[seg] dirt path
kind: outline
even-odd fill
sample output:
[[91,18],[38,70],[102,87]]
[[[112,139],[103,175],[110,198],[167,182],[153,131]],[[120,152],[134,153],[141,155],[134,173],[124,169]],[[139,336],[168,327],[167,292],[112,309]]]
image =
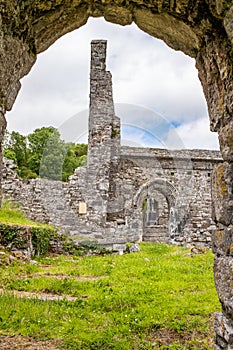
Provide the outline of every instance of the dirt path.
[[49,273],[35,273],[30,276],[29,277],[29,278],[44,277],[50,277],[62,280],[65,279],[72,279],[80,281],[96,281],[100,279],[107,278],[107,276],[102,276],[98,277],[94,276],[76,276],[65,274],[55,274],[51,273],[47,272]]
[[45,293],[39,292],[37,293],[33,292],[29,292],[13,290],[8,290],[0,289],[0,294],[7,293],[12,294],[17,297],[20,298],[29,298],[27,299],[33,298],[38,299],[44,301],[50,300],[51,301],[63,300],[64,299],[68,301],[75,301],[80,298],[85,299],[88,297],[86,296],[74,297],[67,295],[60,295]]
[[61,350],[61,346],[59,349],[59,341],[38,341],[33,338],[21,336],[6,336],[0,335],[0,349],[3,350]]

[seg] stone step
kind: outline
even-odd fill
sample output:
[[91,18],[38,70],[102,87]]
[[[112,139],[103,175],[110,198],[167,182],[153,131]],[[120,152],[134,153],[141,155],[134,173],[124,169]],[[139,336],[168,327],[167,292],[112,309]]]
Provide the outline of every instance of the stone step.
[[169,241],[168,237],[156,237],[150,236],[144,237],[143,235],[142,240],[143,242],[147,242],[162,243],[168,243]]
[[162,237],[169,237],[169,234],[166,232],[160,232],[158,233],[143,233],[143,237],[159,237],[157,238]]

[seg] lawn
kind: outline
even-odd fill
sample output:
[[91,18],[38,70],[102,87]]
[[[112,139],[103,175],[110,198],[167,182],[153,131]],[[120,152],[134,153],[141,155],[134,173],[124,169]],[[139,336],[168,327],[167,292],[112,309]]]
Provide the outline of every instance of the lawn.
[[[167,349],[186,350],[191,349],[208,350],[213,348],[213,312],[221,310],[214,285],[213,274],[213,255],[210,250],[203,254],[191,256],[189,250],[181,247],[158,244],[142,243],[140,252],[122,255],[86,256],[61,256],[38,258],[38,264],[20,263],[0,267],[0,274],[1,286],[4,290],[0,297],[0,335],[18,335],[29,336],[39,340],[55,339],[60,349],[85,350],[96,349],[116,349],[120,350],[141,349]],[[64,296],[63,300],[41,300],[37,298],[18,297],[11,294],[13,290],[44,294]],[[66,300],[65,296],[75,297],[72,301]]]
[[52,225],[48,225],[43,223],[40,223],[27,219],[24,214],[19,205],[9,200],[5,199],[3,199],[0,209],[0,223],[3,224],[14,225],[14,224],[23,226],[40,227],[48,227],[52,228]]

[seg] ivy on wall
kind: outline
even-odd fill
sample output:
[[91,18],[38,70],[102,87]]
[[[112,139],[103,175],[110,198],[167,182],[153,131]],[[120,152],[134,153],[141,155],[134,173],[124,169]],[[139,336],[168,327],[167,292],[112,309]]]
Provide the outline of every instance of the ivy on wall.
[[53,234],[57,231],[55,229],[45,228],[36,227],[32,227],[31,230],[31,240],[34,253],[34,255],[39,256],[46,255],[48,251],[50,238],[52,234]]
[[33,255],[37,256],[46,255],[48,251],[49,247],[49,243],[51,236],[56,235],[56,229],[51,228],[47,227],[38,227],[22,226],[14,225],[0,224],[0,244],[11,249],[15,248],[19,250],[32,250]]

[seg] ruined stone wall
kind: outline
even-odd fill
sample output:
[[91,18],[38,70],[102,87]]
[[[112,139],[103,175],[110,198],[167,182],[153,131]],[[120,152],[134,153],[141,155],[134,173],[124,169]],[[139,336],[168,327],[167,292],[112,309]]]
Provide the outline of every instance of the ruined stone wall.
[[[211,218],[212,211],[211,196],[211,177],[214,166],[223,162],[219,152],[215,151],[195,150],[172,150],[124,147],[120,147],[120,119],[115,116],[112,89],[112,80],[110,72],[106,71],[106,52],[107,42],[103,40],[94,40],[91,45],[90,96],[89,121],[88,158],[87,167],[77,169],[67,184],[57,181],[51,181],[38,179],[27,181],[20,181],[12,171],[5,171],[4,176],[3,187],[5,194],[20,203],[27,216],[35,220],[52,223],[66,230],[69,234],[94,238],[101,242],[109,243],[145,240],[152,240],[158,242],[210,246],[212,232],[215,226]],[[143,209],[143,203],[148,200],[147,204],[156,202],[158,213],[154,224],[150,223],[149,228],[145,223]],[[157,215],[147,210],[146,216],[156,216]],[[13,164],[8,161],[7,168],[12,168]]]
[[[211,236],[215,225],[211,218],[212,209],[211,194],[211,179],[213,168],[223,161],[218,151],[201,151],[198,155],[196,151],[174,151],[172,155],[168,150],[122,147],[117,170],[111,178],[111,184],[109,188],[113,191],[111,200],[113,204],[116,197],[121,197],[119,210],[119,199],[115,201],[115,206],[108,207],[109,211],[104,224],[98,222],[98,215],[92,220],[85,214],[80,214],[79,209],[80,204],[88,201],[86,178],[87,168],[78,168],[70,179],[68,183],[40,179],[26,180],[20,180],[14,171],[14,165],[12,161],[6,160],[3,175],[3,190],[6,197],[13,199],[21,205],[27,217],[37,221],[52,223],[65,230],[71,235],[82,236],[98,240],[103,243],[118,241],[131,241],[146,240],[184,245],[190,244],[200,246],[211,247]],[[147,198],[153,198],[157,200],[160,214],[159,221],[155,225],[148,227],[143,227],[143,201]],[[92,183],[92,193],[98,190],[98,183]],[[175,217],[172,221],[170,212],[172,208],[176,211]],[[140,199],[135,204],[135,198],[140,195]],[[161,178],[165,185],[160,185]]]
[[103,226],[105,223],[108,210],[110,166],[114,162],[118,155],[118,149],[120,145],[119,119],[115,116],[112,89],[112,80],[111,73],[106,70],[106,50],[107,44],[106,40],[98,40],[91,43],[91,58],[90,81],[90,96],[89,119],[88,155],[88,169],[86,179],[86,200],[88,209],[87,211],[88,219]]
[[61,36],[85,24],[90,16],[97,17],[103,16],[107,21],[124,25],[135,22],[139,28],[151,35],[163,40],[174,49],[180,50],[196,59],[196,64],[208,106],[211,129],[219,133],[220,146],[224,161],[214,172],[213,191],[213,218],[219,226],[214,236],[215,254],[215,280],[220,299],[223,305],[222,313],[216,317],[216,339],[215,350],[231,350],[233,346],[233,312],[232,269],[233,259],[231,249],[233,241],[233,220],[232,213],[233,193],[232,189],[233,179],[232,163],[233,159],[233,127],[232,123],[233,109],[233,100],[232,96],[233,86],[233,56],[232,52],[233,42],[233,0],[227,0],[160,0],[148,1],[141,0],[123,1],[85,0],[87,1],[51,0],[30,1],[2,0],[0,4],[0,139],[1,143],[6,126],[5,112],[11,109],[20,88],[20,79],[29,72],[36,59],[37,54],[46,49]]
[[[135,206],[132,200],[139,193],[141,197],[137,204],[139,211],[142,211],[142,200],[148,198],[155,198],[153,194],[155,190],[163,195],[168,201],[169,210],[173,207],[176,211],[176,219],[172,226],[176,223],[176,230],[170,229],[170,233],[164,234],[164,241],[160,235],[159,241],[170,242],[178,244],[197,244],[205,246],[210,246],[212,232],[215,226],[211,218],[212,212],[211,189],[211,180],[212,172],[215,166],[223,161],[219,151],[191,150],[172,151],[160,149],[153,149],[121,147],[121,168],[119,174],[115,177],[116,186],[120,187],[125,199],[125,209],[129,216],[134,214]],[[159,184],[160,179],[167,181],[164,186]],[[171,224],[169,219],[165,225]],[[137,220],[141,220],[139,215]],[[164,230],[161,226],[159,230]],[[153,230],[151,227],[151,237]],[[156,240],[156,231],[155,233],[155,242]],[[174,199],[168,198],[172,196]]]
[[[20,180],[15,171],[16,167],[12,160],[5,159],[4,157],[2,185],[4,198],[19,204],[20,207],[28,218],[39,222],[44,222],[56,225],[72,234],[79,225],[81,226],[82,220],[82,216],[77,216],[79,210],[78,203],[83,200],[81,191],[77,184],[74,180],[77,174],[85,173],[85,169],[81,168],[76,170],[69,183],[65,183],[60,181],[54,181],[42,179]],[[85,177],[81,178],[85,181]]]

